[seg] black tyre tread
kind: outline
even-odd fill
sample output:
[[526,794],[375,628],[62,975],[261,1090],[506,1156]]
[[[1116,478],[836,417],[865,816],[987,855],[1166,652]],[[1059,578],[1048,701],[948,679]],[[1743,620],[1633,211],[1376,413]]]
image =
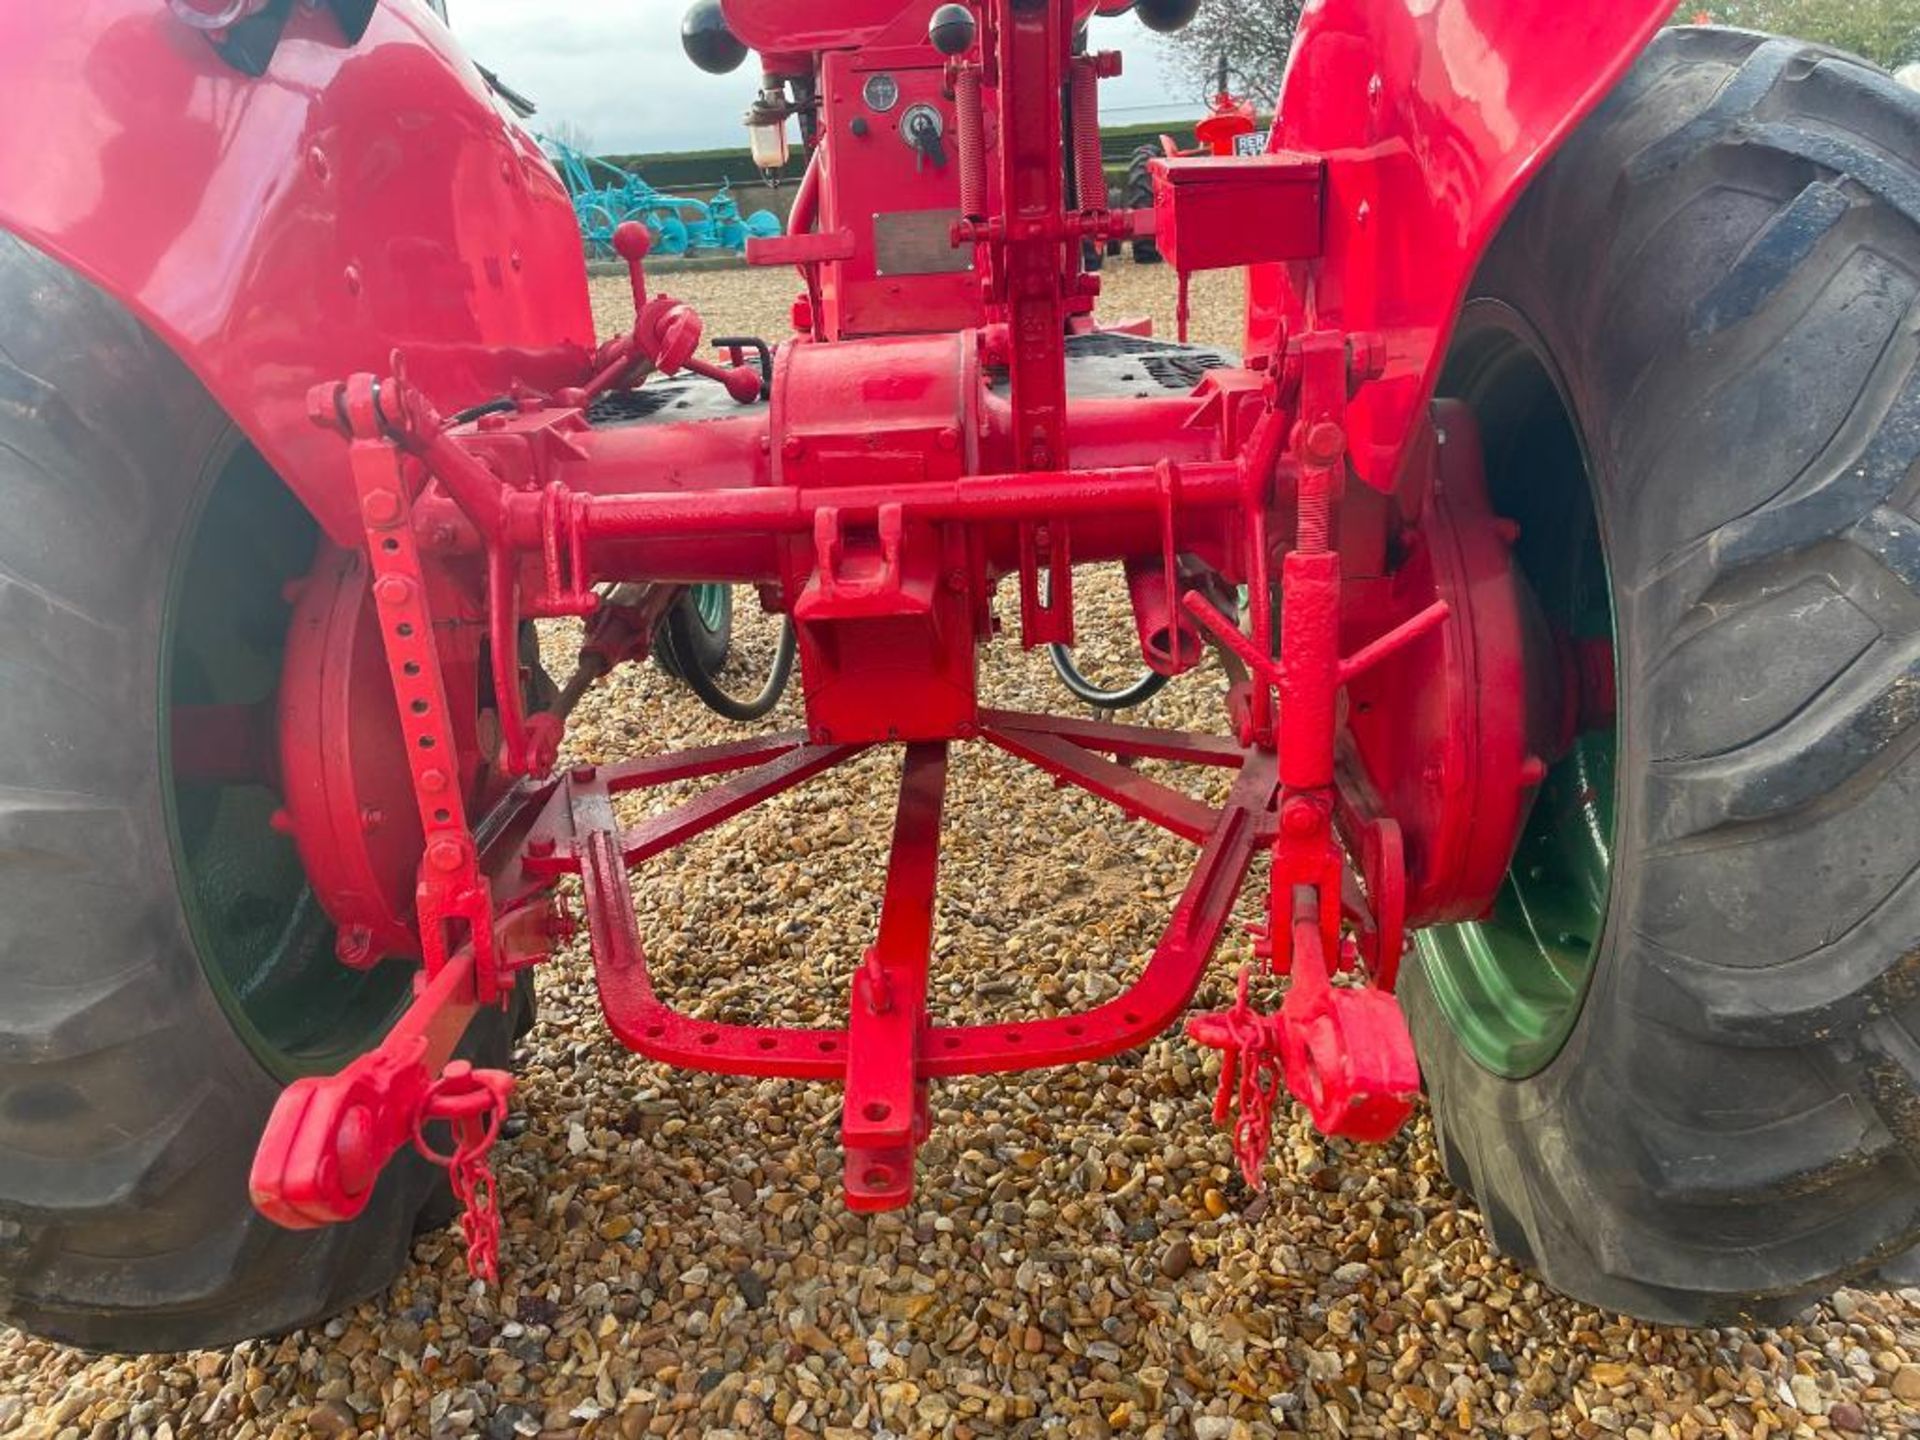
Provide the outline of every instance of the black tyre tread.
[[1594,989],[1562,1055],[1530,1081],[1499,1081],[1460,1051],[1416,965],[1403,986],[1449,1171],[1479,1199],[1496,1239],[1575,1297],[1658,1320],[1691,1323],[1791,1315],[1809,1298],[1904,1254],[1920,1239],[1920,684],[1920,126],[1920,99],[1850,56],[1745,32],[1669,30],[1522,199],[1475,286],[1527,314],[1557,359],[1595,456],[1622,643],[1622,796],[1613,900]]
[[655,663],[669,677],[685,680],[689,666],[697,666],[709,674],[717,673],[725,664],[731,649],[732,617],[718,630],[710,629],[699,615],[694,590],[688,589],[675,602],[667,614],[661,617],[654,630],[653,651]]
[[[1153,188],[1147,163],[1162,154],[1160,147],[1153,145],[1143,145],[1136,148],[1130,157],[1125,192],[1126,206],[1135,210],[1152,208],[1154,203]],[[1133,261],[1138,264],[1160,264],[1162,258],[1153,236],[1142,236],[1131,241]]]
[[[160,632],[174,555],[210,466],[235,448],[232,428],[186,367],[115,302],[41,253],[0,232],[0,498],[9,516],[0,543],[0,901],[0,987],[7,1001],[0,1023],[0,1321],[90,1349],[177,1350],[288,1330],[381,1288],[404,1260],[414,1216],[438,1173],[411,1156],[389,1170],[358,1224],[301,1235],[275,1228],[252,1211],[245,1182],[254,1146],[279,1087],[234,1034],[201,974],[179,901],[159,780]],[[469,1037],[490,1061],[504,1055],[507,1016]]]

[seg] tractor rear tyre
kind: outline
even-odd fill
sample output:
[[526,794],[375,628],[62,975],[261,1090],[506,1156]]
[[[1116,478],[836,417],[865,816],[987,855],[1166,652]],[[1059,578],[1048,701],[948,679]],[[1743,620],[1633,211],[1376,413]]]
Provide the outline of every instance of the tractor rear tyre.
[[1402,986],[1448,1171],[1476,1198],[1496,1245],[1578,1299],[1663,1323],[1774,1319],[1909,1250],[1920,1237],[1920,172],[1920,98],[1853,57],[1748,33],[1680,28],[1664,32],[1622,85],[1530,187],[1479,271],[1440,387],[1477,413],[1496,507],[1520,523],[1516,554],[1551,617],[1576,639],[1612,638],[1617,706],[1547,777],[1502,897],[1480,923],[1424,933]]
[[[1159,146],[1147,145],[1137,148],[1130,157],[1125,195],[1125,204],[1132,210],[1151,210],[1155,203],[1149,163],[1164,154]],[[1161,256],[1153,236],[1141,236],[1131,241],[1133,261],[1138,264],[1152,265],[1161,263]]]
[[[337,1067],[374,1042],[406,1002],[411,964],[393,961],[360,974],[334,960],[334,932],[311,898],[291,842],[268,824],[278,799],[265,781],[176,777],[169,737],[183,706],[258,707],[272,701],[290,609],[281,589],[308,570],[318,536],[313,522],[170,351],[112,300],[47,257],[0,233],[0,514],[0,784],[6,796],[0,857],[0,1321],[90,1349],[171,1352],[291,1329],[381,1289],[404,1263],[424,1204],[446,1185],[441,1173],[409,1153],[389,1168],[358,1223],[310,1232],[283,1231],[257,1215],[248,1200],[248,1168],[268,1113],[288,1078]],[[493,1066],[508,1058],[514,1016],[493,1013],[474,1026],[465,1054]]]

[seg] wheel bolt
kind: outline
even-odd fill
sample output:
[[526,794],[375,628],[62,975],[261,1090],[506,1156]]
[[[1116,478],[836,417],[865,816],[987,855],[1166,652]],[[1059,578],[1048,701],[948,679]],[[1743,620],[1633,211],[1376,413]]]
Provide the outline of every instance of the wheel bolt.
[[1282,824],[1287,833],[1296,837],[1307,837],[1320,827],[1321,819],[1318,809],[1310,800],[1296,799],[1285,804],[1282,813]]
[[353,968],[364,968],[371,956],[372,938],[370,929],[363,925],[350,925],[341,929],[336,936],[335,957],[342,963]]

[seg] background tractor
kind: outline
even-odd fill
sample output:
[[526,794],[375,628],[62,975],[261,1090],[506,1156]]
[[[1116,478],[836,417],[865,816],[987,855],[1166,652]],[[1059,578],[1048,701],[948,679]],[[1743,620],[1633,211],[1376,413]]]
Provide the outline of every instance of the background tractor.
[[[1250,1185],[1263,1183],[1273,1108],[1297,1102],[1324,1133],[1364,1144],[1394,1134],[1425,1089],[1446,1163],[1502,1247],[1581,1300],[1669,1322],[1778,1314],[1920,1241],[1920,735],[1912,702],[1920,645],[1920,97],[1849,56],[1741,31],[1661,28],[1671,5],[1325,0],[1305,16],[1264,150],[1153,158],[1150,205],[1111,205],[1100,166],[1097,87],[1121,65],[1077,36],[1121,0],[704,0],[687,17],[688,54],[721,72],[756,58],[754,152],[811,154],[787,235],[748,239],[749,261],[795,272],[791,337],[719,336],[649,280],[646,226],[614,228],[636,307],[630,332],[596,336],[567,186],[419,0],[97,0],[13,9],[0,24],[0,76],[34,126],[0,133],[0,706],[0,1317],[85,1347],[170,1350],[288,1329],[382,1287],[450,1180],[477,1275],[505,1266],[490,1166],[536,968],[581,924],[613,1036],[667,1066],[838,1085],[845,1203],[863,1212],[911,1205],[933,1084],[1106,1059],[1177,1026],[1219,1055],[1217,1111]],[[1193,844],[1194,867],[1138,980],[1081,1014],[944,1024],[928,986],[949,755],[985,743]],[[835,1026],[760,1024],[674,1009],[655,989],[633,899],[649,860],[861,754],[896,756],[900,791],[879,925]],[[695,642],[699,585],[732,587],[784,618],[805,704],[801,729],[596,765],[557,763],[571,705],[607,670]],[[1220,728],[1197,734],[991,708],[978,683],[989,643],[1074,646],[1076,573],[1120,566],[1149,670],[1225,681]],[[1149,234],[1175,272],[1246,271],[1245,343],[1232,353],[1103,325],[1085,249]],[[1186,1014],[1244,888],[1265,917],[1229,1008]],[[533,661],[531,626],[565,616],[585,627],[577,672],[555,683]],[[1137,0],[1149,25],[1178,26],[1198,0]],[[620,797],[652,790],[661,803],[631,824]]]
[[[1267,146],[1253,100],[1233,92],[1229,58],[1223,54],[1218,61],[1213,93],[1208,102],[1208,114],[1194,126],[1195,146],[1184,149],[1172,135],[1160,135],[1157,145],[1138,146],[1130,156],[1124,192],[1126,204],[1139,210],[1153,207],[1152,163],[1156,158],[1204,155],[1229,156],[1237,154],[1257,154]],[[1130,242],[1135,263],[1158,264],[1161,258],[1152,236],[1142,234]]]

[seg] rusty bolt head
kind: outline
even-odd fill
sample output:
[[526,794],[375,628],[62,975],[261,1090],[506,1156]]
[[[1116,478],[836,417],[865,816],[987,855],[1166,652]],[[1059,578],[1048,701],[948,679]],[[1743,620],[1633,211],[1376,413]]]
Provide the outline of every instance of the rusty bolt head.
[[433,841],[427,851],[428,864],[434,869],[447,874],[459,869],[464,860],[464,849],[457,840],[444,836]]
[[1345,430],[1338,424],[1327,419],[1312,423],[1306,434],[1303,447],[1305,458],[1312,464],[1323,466],[1333,464],[1344,452],[1346,444]]
[[348,925],[339,930],[336,937],[336,957],[341,963],[354,968],[364,967],[371,959],[372,937],[370,929],[363,925]]
[[401,517],[402,507],[399,495],[391,489],[380,488],[368,492],[362,502],[363,516],[369,524],[384,527],[396,524]]
[[1297,838],[1309,836],[1322,825],[1322,817],[1316,805],[1312,802],[1303,798],[1296,798],[1287,802],[1282,811],[1281,823],[1287,833]]
[[325,383],[310,387],[307,396],[307,410],[309,421],[319,428],[336,432],[345,432],[346,426],[342,403],[342,386],[337,383]]
[[1387,357],[1386,345],[1383,337],[1376,333],[1362,332],[1348,337],[1348,391],[1350,399],[1367,382],[1380,378],[1385,372]]
[[336,1171],[342,1190],[351,1195],[362,1195],[371,1187],[380,1167],[374,1156],[373,1122],[366,1105],[352,1105],[341,1118],[335,1142]]
[[406,603],[412,596],[413,586],[406,577],[398,575],[388,575],[380,578],[374,588],[376,599],[383,605],[398,606]]
[[587,784],[593,782],[597,774],[597,768],[592,765],[580,765],[572,768],[569,773],[571,781],[576,784]]

